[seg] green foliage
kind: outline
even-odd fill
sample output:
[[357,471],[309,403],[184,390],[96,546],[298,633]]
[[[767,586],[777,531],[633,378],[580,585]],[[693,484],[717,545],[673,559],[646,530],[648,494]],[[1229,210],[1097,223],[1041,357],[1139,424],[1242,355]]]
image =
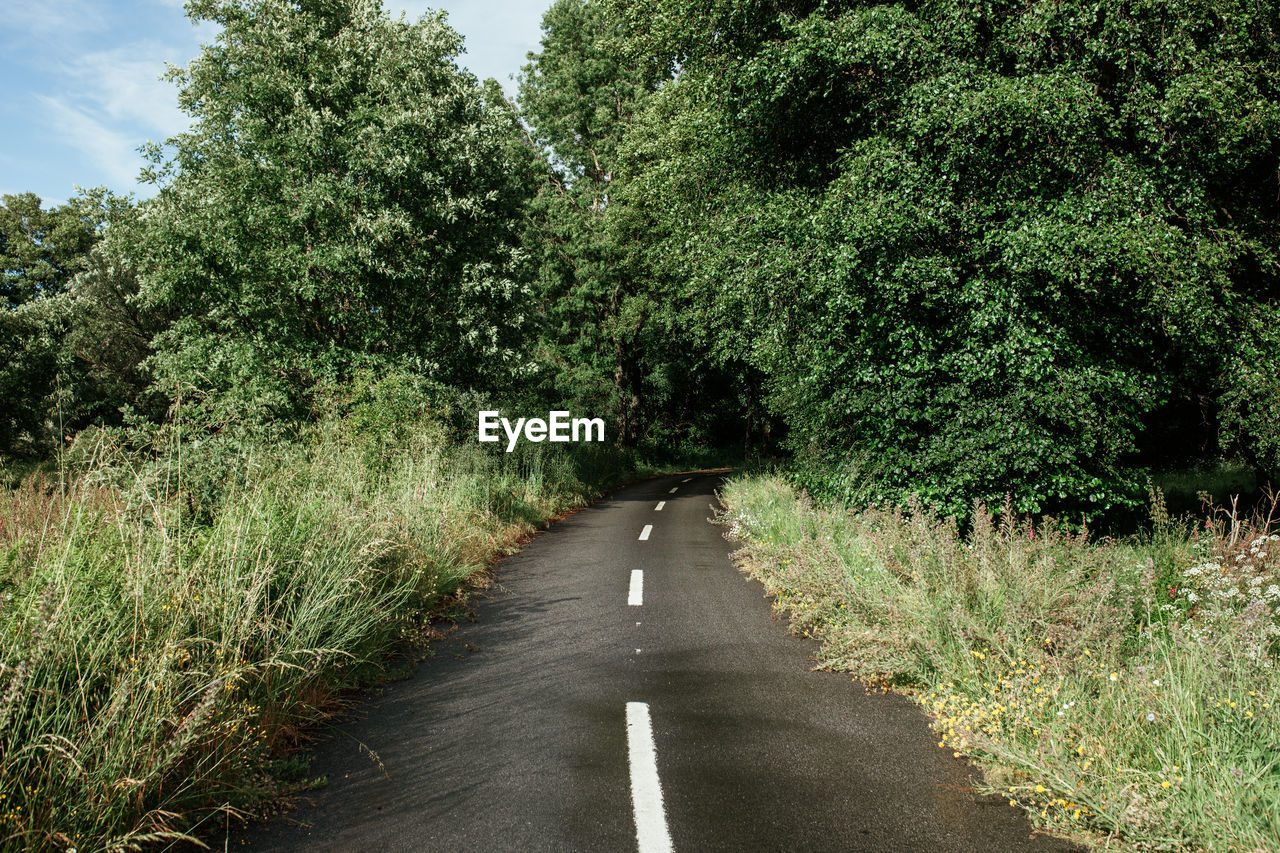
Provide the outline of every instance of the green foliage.
[[99,190],[76,198],[68,204],[45,210],[35,194],[5,195],[0,211],[0,348],[0,457],[38,457],[59,441],[58,430],[78,428],[81,424],[77,367],[65,341],[78,313],[68,292],[75,277],[87,268],[91,248],[96,244],[109,207],[120,203]]
[[521,79],[520,104],[537,142],[549,150],[552,168],[533,206],[526,241],[537,261],[544,327],[544,358],[550,368],[546,396],[571,402],[574,408],[613,412],[618,438],[626,446],[661,447],[660,453],[678,452],[685,444],[723,444],[759,429],[757,405],[743,418],[739,398],[759,399],[751,386],[737,381],[742,371],[713,356],[714,340],[703,323],[689,323],[696,314],[678,310],[678,296],[665,276],[656,274],[654,248],[667,234],[654,231],[669,224],[647,215],[619,161],[619,146],[648,127],[643,117],[670,71],[659,64],[632,63],[622,47],[635,34],[600,0],[560,0],[544,15],[542,50],[532,55]]
[[580,178],[599,185],[611,182],[618,142],[632,118],[637,103],[660,82],[653,74],[631,67],[618,49],[622,33],[598,2],[587,0],[559,0],[543,15],[541,51],[530,55],[520,79],[520,101],[523,117],[531,123],[537,143],[550,150],[569,184]]
[[528,370],[525,336],[530,319],[516,242],[520,211],[532,187],[536,159],[495,82],[481,84],[454,64],[461,40],[436,13],[412,23],[389,18],[376,0],[293,4],[277,0],[202,0],[188,5],[192,19],[213,21],[223,27],[214,44],[172,77],[181,87],[180,104],[193,118],[193,129],[170,140],[171,157],[154,147],[152,179],[161,185],[129,254],[146,300],[175,319],[156,341],[155,386],[172,397],[182,391],[191,417],[216,428],[237,420],[260,423],[306,414],[315,386],[340,380],[359,369],[397,365],[457,386],[497,386]]
[[67,324],[67,303],[61,296],[37,299],[15,308],[0,309],[0,400],[5,401],[0,416],[0,456],[36,456],[46,451],[57,431],[57,382],[61,363],[61,339]]
[[1223,401],[1224,444],[1228,448],[1241,448],[1255,465],[1276,480],[1280,480],[1280,372],[1276,368],[1276,354],[1280,352],[1280,304],[1257,305],[1246,319],[1245,332],[1232,353]]
[[[609,7],[631,32],[627,45],[641,64],[680,70],[651,98],[621,146],[619,199],[649,221],[651,268],[674,286],[686,326],[713,329],[723,358],[744,357],[760,373],[809,486],[860,501],[905,503],[912,494],[948,513],[965,514],[975,499],[1012,499],[1021,511],[1101,511],[1140,504],[1146,464],[1187,458],[1224,411],[1228,451],[1241,447],[1272,467],[1271,402],[1277,398],[1265,366],[1280,362],[1280,344],[1267,326],[1280,266],[1275,152],[1280,146],[1280,12],[1274,2],[1082,3],[761,4],[724,0],[687,4],[652,0]],[[1155,447],[1154,430],[1187,406],[1175,448]]]
[[101,223],[89,198],[82,198],[65,205],[44,210],[39,199],[33,192],[16,195],[4,195],[0,204],[0,294],[9,309],[38,298],[56,295],[64,291],[72,276],[83,268],[89,250],[96,241],[96,230]]
[[742,542],[742,565],[763,582],[794,631],[821,640],[821,665],[882,685],[913,685],[909,694],[931,712],[941,748],[982,764],[986,790],[1027,811],[1034,824],[1078,837],[1108,836],[1126,849],[1265,850],[1280,831],[1280,767],[1273,752],[1280,735],[1280,684],[1275,667],[1280,645],[1280,539],[1263,524],[1224,516],[1194,530],[1178,528],[1156,504],[1155,536],[1092,543],[1086,535],[1067,535],[1051,520],[1037,524],[1005,507],[997,519],[977,505],[968,534],[918,506],[908,511],[852,510],[846,505],[808,502],[777,476],[743,476],[726,483],[724,521]]
[[544,14],[541,52],[530,55],[520,79],[520,106],[538,144],[549,151],[553,166],[534,203],[526,242],[536,254],[548,357],[555,371],[552,394],[585,409],[613,412],[620,442],[631,447],[637,442],[644,383],[643,359],[652,333],[654,308],[652,297],[626,258],[627,249],[610,226],[616,147],[638,103],[657,82],[627,66],[610,43],[618,37],[599,5],[585,0],[559,0]]

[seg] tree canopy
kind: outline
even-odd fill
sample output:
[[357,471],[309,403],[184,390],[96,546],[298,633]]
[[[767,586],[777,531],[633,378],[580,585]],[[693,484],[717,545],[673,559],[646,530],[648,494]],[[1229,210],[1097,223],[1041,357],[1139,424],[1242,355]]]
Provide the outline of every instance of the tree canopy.
[[1278,4],[1248,2],[840,3],[646,2],[609,5],[630,30],[634,64],[674,70],[625,139],[619,173],[635,190],[626,197],[652,219],[656,265],[695,296],[699,315],[716,319],[717,335],[758,367],[811,485],[860,500],[904,501],[911,493],[952,513],[1010,493],[1021,510],[1124,505],[1139,498],[1145,465],[1213,450],[1218,441],[1261,460],[1268,451],[1260,383],[1243,366],[1276,361],[1277,164],[1280,136]]
[[193,127],[152,152],[160,192],[147,209],[133,256],[145,299],[175,316],[158,341],[157,382],[172,390],[186,385],[215,422],[256,410],[263,419],[296,416],[317,384],[342,380],[360,367],[404,367],[457,386],[497,386],[528,369],[525,337],[530,317],[518,243],[521,212],[532,189],[537,159],[496,83],[482,84],[455,63],[462,41],[438,13],[411,22],[389,18],[377,0],[202,0],[188,4],[189,15],[221,24],[220,36],[188,68],[171,72]]
[[207,430],[312,419],[330,389],[394,373],[398,388],[431,388],[612,415],[616,440],[653,449],[734,442],[786,451],[794,474],[810,489],[860,502],[922,502],[951,515],[1008,496],[1019,511],[1099,514],[1141,502],[1151,469],[1228,456],[1280,477],[1280,4],[1273,0],[1105,0],[834,2],[830,0],[556,0],[519,82],[519,108],[456,64],[463,43],[441,14],[393,20],[376,0],[191,0],[187,12],[223,29],[188,68],[171,70],[192,128],[149,150],[157,196],[136,206],[98,199],[44,212],[34,196],[7,197],[0,214],[5,346],[15,354],[0,381],[21,407],[2,427],[6,449],[50,427],[51,387],[70,387],[72,421],[165,417],[163,401],[177,401]]

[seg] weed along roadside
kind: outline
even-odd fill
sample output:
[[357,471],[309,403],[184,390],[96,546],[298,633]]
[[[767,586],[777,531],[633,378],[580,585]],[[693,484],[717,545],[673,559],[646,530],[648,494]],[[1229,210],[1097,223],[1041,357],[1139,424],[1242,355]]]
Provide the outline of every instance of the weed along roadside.
[[1280,691],[1272,657],[1280,631],[1280,537],[1263,525],[1230,518],[1181,529],[1161,516],[1151,537],[1099,542],[1005,512],[994,518],[980,507],[968,534],[924,511],[851,511],[838,505],[816,505],[776,476],[742,476],[725,483],[721,521],[742,546],[736,556],[743,568],[762,581],[795,631],[821,639],[820,666],[907,693],[931,713],[940,748],[983,767],[987,789],[1026,811],[1037,825],[1111,849],[1206,849],[1260,851],[1280,848]]
[[[429,432],[377,455],[330,435],[294,445],[248,448],[221,463],[254,468],[255,476],[207,498],[204,521],[192,520],[188,493],[164,488],[178,478],[177,458],[131,456],[107,435],[82,435],[77,474],[63,486],[37,478],[0,493],[0,661],[4,661],[0,712],[0,849],[121,849],[162,846],[198,836],[296,786],[294,746],[300,732],[332,715],[340,699],[385,677],[387,664],[415,647],[433,613],[464,598],[494,559],[511,551],[540,524],[586,503],[631,467],[617,452],[597,447],[527,448],[510,455],[454,445]],[[183,474],[198,482],[198,463],[187,457]]]

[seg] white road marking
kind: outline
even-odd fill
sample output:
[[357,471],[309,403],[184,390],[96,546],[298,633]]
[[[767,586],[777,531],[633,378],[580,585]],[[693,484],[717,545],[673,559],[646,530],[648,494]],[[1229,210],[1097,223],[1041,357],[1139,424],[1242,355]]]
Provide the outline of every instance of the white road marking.
[[678,486],[674,487],[669,490],[669,494],[673,494],[677,492],[678,488]]
[[666,501],[659,501],[655,508],[655,511],[662,511],[665,505]]
[[632,797],[639,853],[670,853],[672,845],[666,821],[660,783],[656,763],[656,754],[648,705],[640,702],[628,702],[626,706],[626,718]]
[[628,605],[633,606],[643,606],[643,574],[642,570],[632,570],[630,578],[630,583],[628,601]]
[[682,482],[682,483],[686,483],[690,482],[693,478],[691,477],[689,478],[685,478]]
[[653,525],[645,525],[638,538],[641,542],[642,541],[648,540],[652,530]]

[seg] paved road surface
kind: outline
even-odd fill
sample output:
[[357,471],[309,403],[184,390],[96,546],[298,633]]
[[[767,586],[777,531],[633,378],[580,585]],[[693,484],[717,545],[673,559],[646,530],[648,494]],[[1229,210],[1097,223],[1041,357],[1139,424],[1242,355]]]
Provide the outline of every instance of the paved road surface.
[[903,697],[869,694],[844,676],[809,671],[813,642],[794,638],[772,619],[762,588],[732,567],[721,528],[708,523],[718,475],[696,474],[639,482],[554,526],[500,566],[492,595],[478,606],[478,622],[461,627],[412,678],[390,684],[318,749],[313,771],[331,781],[298,810],[229,838],[229,848],[259,851],[937,851],[1041,851],[1074,849],[1053,839],[1032,836],[1031,826],[1001,800],[969,794],[970,770],[939,749],[922,713]]

